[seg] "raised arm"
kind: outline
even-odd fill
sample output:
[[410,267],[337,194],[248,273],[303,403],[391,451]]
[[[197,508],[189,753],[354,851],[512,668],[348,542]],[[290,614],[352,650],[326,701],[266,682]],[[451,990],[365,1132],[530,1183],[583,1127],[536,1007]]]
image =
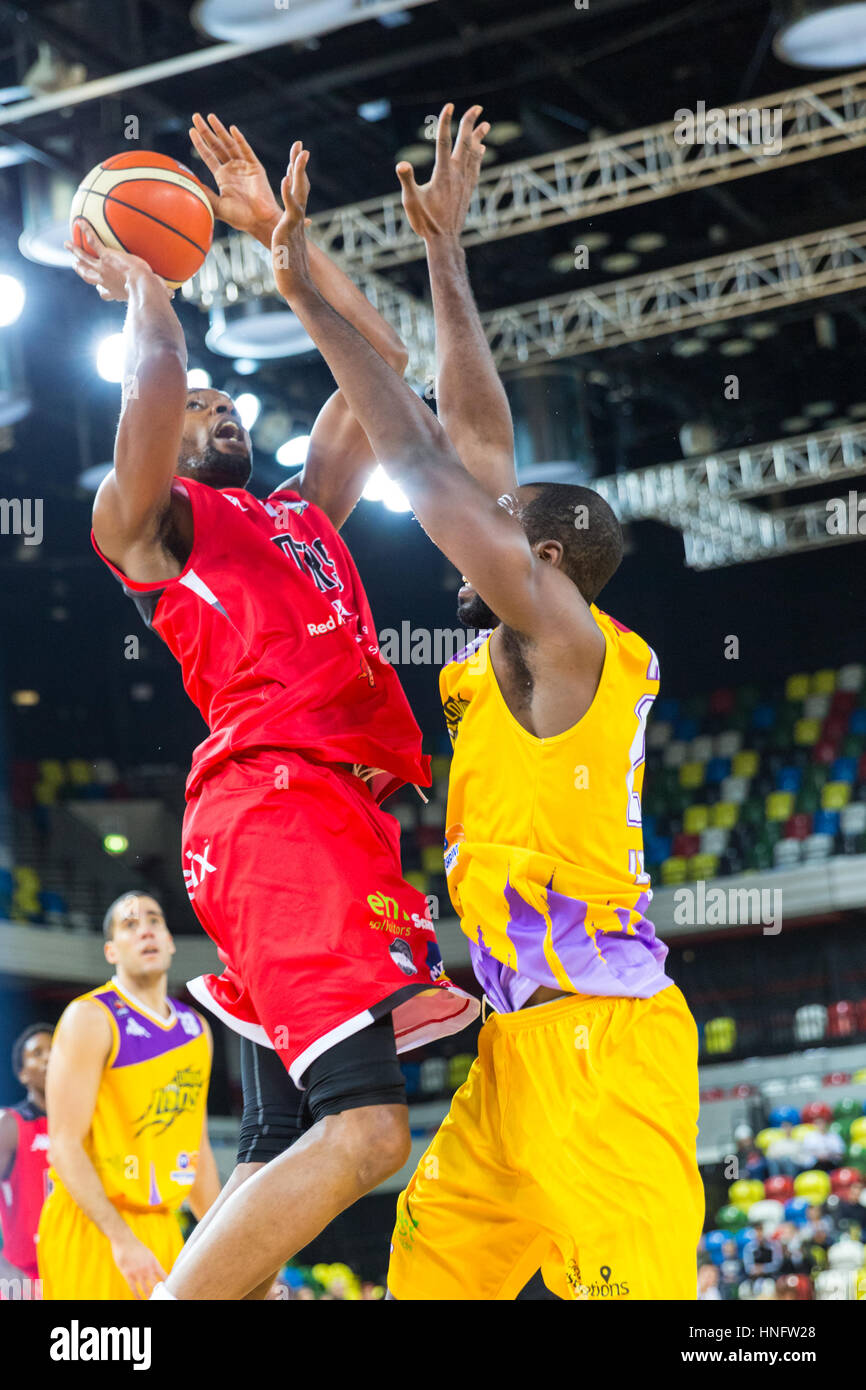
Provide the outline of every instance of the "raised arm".
[[424,529],[503,621],[516,630],[538,636],[546,631],[569,643],[592,616],[573,583],[550,562],[552,555],[536,555],[520,523],[493,499],[464,468],[442,428],[428,408],[361,337],[323,298],[310,278],[303,227],[308,185],[306,177],[307,151],[298,152],[283,183],[285,213],[273,236],[274,272],[283,293],[327,361],[354,415],[361,423],[384,468],[403,486]]
[[96,286],[102,299],[126,300],[128,307],[125,329],[126,351],[122,407],[115,444],[114,467],[100,487],[94,503],[93,526],[97,542],[104,554],[132,578],[147,579],[160,526],[170,505],[172,480],[177,464],[187,399],[186,348],[182,329],[171,304],[171,296],[163,281],[142,259],[104,247],[78,223],[86,246],[72,249],[76,271],[86,283]]
[[[220,192],[207,190],[216,216],[237,230],[245,231],[270,250],[274,230],[282,212],[273,194],[264,168],[237,126],[227,129],[213,113],[206,120],[197,112],[190,130],[191,141],[213,176]],[[375,455],[360,425],[351,412],[339,390],[326,401],[313,426],[307,459],[301,472],[284,483],[321,507],[339,528],[356,503],[375,463]],[[308,243],[310,275],[323,297],[370,343],[386,362],[402,375],[407,363],[407,351],[401,339],[344,272],[314,243]]]
[[396,166],[403,193],[403,204],[411,227],[425,242],[434,309],[436,331],[438,416],[464,465],[484,489],[495,499],[516,489],[513,428],[509,404],[490,349],[472,293],[460,237],[480,171],[489,124],[475,125],[483,108],[472,106],[461,119],[456,142],[452,150],[452,104],[444,106],[439,118],[434,172],[428,184],[417,186],[411,164],[405,161]]
[[112,1256],[137,1298],[145,1298],[165,1275],[155,1257],[133,1233],[107,1195],[85,1146],[91,1124],[103,1071],[111,1049],[112,1037],[110,1022],[99,1005],[82,999],[71,1004],[63,1015],[53,1041],[46,1082],[46,1100],[52,1164],[69,1195],[111,1243]]

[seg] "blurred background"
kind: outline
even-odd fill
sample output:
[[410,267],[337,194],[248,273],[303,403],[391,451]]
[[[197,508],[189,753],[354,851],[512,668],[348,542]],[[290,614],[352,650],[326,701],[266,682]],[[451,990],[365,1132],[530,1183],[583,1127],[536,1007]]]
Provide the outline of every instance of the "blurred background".
[[[422,179],[432,167],[431,121],[445,101],[483,104],[493,129],[466,237],[473,285],[515,413],[520,478],[583,481],[603,490],[627,526],[628,555],[602,604],[658,651],[663,687],[647,732],[645,860],[656,887],[652,915],[700,1027],[702,1104],[699,1148],[709,1207],[700,1283],[703,1297],[862,1298],[866,1146],[866,678],[863,618],[866,438],[866,5],[752,0],[593,0],[587,5],[509,0],[420,0],[404,6],[293,0],[289,10],[267,0],[124,0],[0,3],[0,1103],[21,1098],[8,1064],[12,1037],[35,1018],[54,1022],[70,998],[105,978],[99,929],[107,902],[132,885],[154,889],[179,940],[173,989],[214,962],[185,895],[178,857],[185,773],[205,726],[183,691],[177,665],[94,558],[88,539],[92,495],[109,465],[119,405],[121,306],[104,304],[72,275],[62,248],[73,189],[99,159],[136,147],[174,155],[209,180],[186,135],[193,109],[240,125],[277,184],[295,137],[311,148],[313,237],[348,270],[406,338],[412,384],[429,395],[433,336],[424,262],[400,215],[394,163],[408,157]],[[332,382],[281,300],[256,247],[220,226],[209,261],[175,299],[189,345],[191,384],[212,384],[238,397],[255,443],[254,491],[263,496],[303,460],[308,430]],[[440,861],[449,756],[432,661],[410,662],[412,633],[454,630],[457,576],[422,533],[398,491],[377,476],[345,529],[380,629],[405,634],[399,671],[434,756],[435,790],[427,807],[407,796],[389,804],[403,825],[406,876],[437,900],[445,968],[472,989],[467,947],[451,914]],[[394,1204],[409,1169],[332,1225],[298,1263],[351,1267],[353,1291],[384,1276]],[[406,1058],[416,1162],[474,1057],[476,1029]],[[231,1170],[240,1098],[236,1041],[219,1028],[210,1109],[222,1172]],[[676,890],[698,884],[782,894],[782,930],[749,911],[684,916]],[[725,136],[683,138],[684,118],[723,112]],[[293,1274],[294,1286],[324,1290],[329,1278]]]

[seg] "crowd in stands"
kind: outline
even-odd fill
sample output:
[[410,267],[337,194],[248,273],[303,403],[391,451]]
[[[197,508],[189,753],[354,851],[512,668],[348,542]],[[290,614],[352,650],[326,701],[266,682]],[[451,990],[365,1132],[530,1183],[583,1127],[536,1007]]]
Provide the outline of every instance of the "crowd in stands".
[[703,1235],[699,1251],[699,1299],[866,1300],[866,1105],[850,1095],[831,1108],[825,1101],[814,1101],[799,1111],[791,1106],[780,1106],[771,1111],[767,1127],[755,1134],[748,1125],[738,1126],[731,1170],[738,1174],[728,1190],[728,1201],[716,1214],[716,1227]]

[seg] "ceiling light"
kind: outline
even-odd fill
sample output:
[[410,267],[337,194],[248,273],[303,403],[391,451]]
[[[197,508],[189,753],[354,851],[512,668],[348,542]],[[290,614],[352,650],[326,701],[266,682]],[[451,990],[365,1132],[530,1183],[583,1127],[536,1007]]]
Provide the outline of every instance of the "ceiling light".
[[118,833],[109,833],[104,836],[102,842],[104,850],[111,855],[119,855],[124,853],[129,849],[129,843],[128,839],[125,835]]
[[618,252],[607,256],[602,261],[602,268],[613,273],[622,273],[635,268],[639,263],[639,257],[632,252]]
[[550,269],[557,273],[562,274],[569,273],[575,269],[575,258],[574,253],[569,251],[557,253],[557,254],[551,257],[548,263]]
[[715,322],[710,322],[700,326],[695,330],[698,336],[707,339],[716,339],[725,336],[729,330],[727,323]]
[[778,325],[772,322],[764,321],[760,321],[746,325],[743,331],[745,335],[757,341],[764,340],[776,335],[779,330]]
[[253,429],[261,410],[261,400],[253,393],[246,392],[238,395],[234,402],[244,428],[249,431]]
[[20,707],[32,707],[38,705],[41,697],[37,691],[24,689],[11,692],[11,700],[14,705]]
[[189,390],[200,389],[206,389],[211,387],[212,381],[211,374],[202,368],[193,368],[187,371],[187,385]]
[[192,8],[191,19],[196,28],[215,38],[241,43],[247,43],[272,38],[274,44],[306,39],[333,31],[367,18],[376,18],[386,27],[397,27],[411,21],[408,9],[431,0],[401,0],[399,5],[393,0],[368,0],[360,5],[354,0],[267,0],[199,0]]
[[807,416],[800,415],[798,416],[788,417],[781,421],[781,426],[787,433],[798,434],[806,432],[810,427],[810,421]]
[[820,400],[805,405],[803,408],[803,413],[813,419],[819,419],[833,414],[837,407],[835,402],[824,400]]
[[370,476],[362,492],[362,496],[365,500],[379,502],[383,500],[386,487],[389,481],[381,465],[377,464]]
[[739,337],[741,338],[733,338],[720,344],[719,348],[719,352],[726,357],[734,357],[746,355],[754,351],[755,347],[754,342],[747,338]]
[[17,278],[8,274],[0,274],[0,327],[6,327],[16,322],[22,312],[26,297],[25,289]]
[[672,353],[678,357],[689,358],[706,352],[708,346],[706,341],[696,337],[689,337],[675,340],[672,345]]
[[388,510],[400,513],[412,511],[412,505],[399,486],[388,478],[385,486],[382,500]]
[[391,113],[391,101],[387,98],[382,98],[361,103],[357,109],[357,113],[360,118],[370,123],[375,123],[387,118]]
[[626,242],[627,249],[639,253],[648,253],[662,248],[667,242],[666,236],[658,232],[647,231],[631,237]]
[[238,374],[244,376],[254,374],[258,369],[259,363],[253,359],[245,357],[241,357],[236,359],[233,364],[233,370]]
[[106,381],[117,384],[123,380],[126,344],[123,333],[116,333],[103,338],[98,346],[96,356],[98,374]]
[[590,251],[594,251],[603,249],[609,244],[611,239],[609,233],[599,230],[595,231],[591,230],[584,233],[578,233],[578,244],[584,246]]
[[275,298],[259,298],[224,306],[214,306],[210,312],[210,326],[204,339],[209,350],[225,356],[255,359],[270,359],[296,356],[315,350],[315,346],[297,318],[286,306],[284,302]]
[[866,418],[866,402],[858,402],[849,406],[847,412],[849,416],[858,419]]
[[422,166],[432,163],[435,157],[435,142],[430,140],[423,143],[413,143],[405,146],[397,151],[397,161],[407,161],[413,165]]
[[276,460],[281,466],[289,468],[303,466],[307,457],[311,436],[308,434],[296,436],[284,443],[276,452]]
[[493,123],[485,138],[485,144],[489,143],[497,146],[512,142],[520,137],[523,133],[523,126],[517,122],[504,120]]
[[773,47],[776,57],[793,66],[811,69],[852,68],[866,61],[866,3],[837,4],[827,0],[788,0],[784,7],[787,20],[774,39]]

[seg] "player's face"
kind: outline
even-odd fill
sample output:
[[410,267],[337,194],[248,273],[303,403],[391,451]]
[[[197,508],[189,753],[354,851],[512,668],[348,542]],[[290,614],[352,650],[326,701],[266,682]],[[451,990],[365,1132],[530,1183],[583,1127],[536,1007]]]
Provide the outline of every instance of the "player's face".
[[115,908],[113,933],[105,948],[106,959],[112,964],[119,966],[135,978],[150,980],[166,973],[175,949],[174,943],[166,924],[162,910],[155,900],[146,895],[131,895]]
[[188,392],[183,433],[177,475],[192,478],[214,488],[245,487],[252,472],[252,443],[231,398],[223,392],[210,389],[200,389]]
[[21,1069],[19,1079],[22,1085],[29,1089],[44,1093],[46,1073],[51,1044],[51,1036],[48,1032],[35,1034],[24,1045]]

